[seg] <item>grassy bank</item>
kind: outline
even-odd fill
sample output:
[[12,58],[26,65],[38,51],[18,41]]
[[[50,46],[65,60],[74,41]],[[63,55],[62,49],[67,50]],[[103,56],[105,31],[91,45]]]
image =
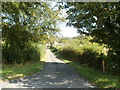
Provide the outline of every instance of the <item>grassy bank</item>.
[[96,85],[97,85],[98,88],[120,88],[120,84],[119,86],[118,82],[120,79],[120,78],[119,78],[116,76],[111,75],[107,74],[102,74],[104,73],[100,72],[99,71],[92,68],[89,68],[79,64],[76,62],[63,59],[64,62],[68,63],[75,68],[75,69],[80,75],[88,80],[92,83]]
[[43,68],[45,60],[46,60],[46,55],[42,58],[41,59],[41,60],[36,62],[32,62],[24,65],[16,65],[10,66],[12,65],[5,66],[2,70],[2,79],[3,81],[8,80],[9,80],[17,78],[24,77],[29,75],[33,75],[32,74],[37,72],[41,70]]

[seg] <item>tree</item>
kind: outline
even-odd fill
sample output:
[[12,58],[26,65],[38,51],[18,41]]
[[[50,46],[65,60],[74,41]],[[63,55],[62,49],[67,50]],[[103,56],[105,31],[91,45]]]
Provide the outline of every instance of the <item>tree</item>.
[[102,43],[107,44],[110,49],[111,47],[111,51],[117,54],[118,56],[120,53],[120,39],[119,41],[120,35],[120,2],[114,2],[110,3],[100,2],[93,3],[85,2],[67,2],[65,6],[67,9],[68,7],[67,12],[68,16],[67,18],[69,21],[68,25],[72,25],[76,28],[77,28],[79,33],[83,33],[84,34],[93,36],[93,41],[100,43]]
[[[2,5],[2,21],[3,21],[2,25],[3,29],[2,32],[3,36],[3,40],[4,40],[6,44],[10,44],[10,45],[18,47],[20,45],[25,46],[27,42],[31,41],[35,41],[44,40],[44,38],[48,35],[53,35],[57,32],[59,31],[59,30],[56,25],[57,25],[57,21],[61,21],[59,20],[63,19],[58,16],[61,13],[57,10],[55,10],[50,7],[50,4],[49,4],[45,2],[40,3],[34,2],[35,3],[27,2],[3,2]],[[15,45],[12,45],[13,44]]]
[[[29,47],[30,43],[33,42],[37,42],[41,41],[43,44],[47,37],[47,36],[52,35],[53,35],[60,30],[58,29],[57,28],[57,21],[61,20],[61,18],[59,16],[60,12],[59,11],[52,8],[51,7],[49,3],[43,2],[7,2],[2,2],[2,14],[1,12],[2,18],[2,41],[4,42],[3,49],[3,58],[8,57],[7,59],[14,59],[18,60],[17,59],[24,53],[22,52],[26,50],[26,47]],[[11,61],[11,62],[15,61],[15,60]],[[13,58],[10,58],[11,57]]]

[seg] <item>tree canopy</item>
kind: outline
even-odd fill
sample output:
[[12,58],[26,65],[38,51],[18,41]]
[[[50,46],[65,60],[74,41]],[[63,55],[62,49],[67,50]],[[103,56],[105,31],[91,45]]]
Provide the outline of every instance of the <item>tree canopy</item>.
[[52,9],[48,3],[44,2],[39,3],[37,2],[4,2],[2,4],[2,29],[3,27],[2,31],[3,39],[5,42],[5,44],[10,44],[10,45],[18,47],[18,46],[23,47],[27,44],[27,42],[31,41],[35,41],[42,40],[44,38],[46,38],[46,35],[52,35],[59,31],[56,26],[57,25],[57,21],[62,19],[57,15],[61,13],[57,10]]
[[68,25],[72,25],[79,30],[78,31],[78,32],[84,34],[93,36],[93,41],[95,41],[99,43],[103,43],[108,45],[112,50],[114,52],[117,54],[120,54],[120,39],[119,41],[120,35],[120,2],[93,2],[68,2],[64,5],[66,9],[67,7],[67,12],[68,16],[67,18],[69,21]]
[[[62,20],[62,17],[59,17],[60,12],[51,7],[51,5],[47,2],[2,2],[2,14],[1,12],[2,18],[2,40],[3,62],[4,63],[10,64],[15,63],[22,63],[33,60],[39,60],[39,49],[37,51],[37,46],[36,42],[39,42],[39,44],[44,44],[42,45],[46,44],[49,37],[47,36],[55,36],[53,35],[59,31],[59,30],[57,27],[57,22]],[[43,46],[41,45],[39,45],[39,47],[41,46],[43,50]]]

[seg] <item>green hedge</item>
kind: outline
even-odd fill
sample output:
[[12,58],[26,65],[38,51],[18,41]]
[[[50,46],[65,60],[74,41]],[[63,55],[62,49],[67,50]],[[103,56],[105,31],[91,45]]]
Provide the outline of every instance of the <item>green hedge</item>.
[[39,44],[30,44],[26,46],[24,46],[26,47],[22,50],[17,49],[13,47],[7,47],[3,46],[2,53],[3,53],[2,56],[2,63],[5,64],[19,64],[24,63],[22,64],[34,61],[39,61],[41,57],[43,57],[45,53],[45,45]]
[[[102,71],[102,61],[105,61],[105,71],[109,73],[114,73],[112,74],[118,75],[120,72],[119,72],[120,70],[118,65],[118,61],[119,61],[117,57],[118,56],[109,56],[105,55],[103,47],[98,45],[97,43],[92,43],[90,44],[89,42],[89,45],[85,44],[81,45],[83,46],[75,45],[76,44],[72,45],[72,44],[65,46],[61,47],[57,48],[59,47],[54,47],[53,50],[54,51],[61,56],[66,59],[74,61],[79,61],[77,62],[85,66],[91,67],[98,70]],[[117,60],[114,60],[115,59]]]
[[93,47],[95,48],[91,47],[87,47],[87,48],[83,46],[84,47],[76,46],[69,45],[64,47],[59,51],[59,54],[62,54],[60,55],[67,59],[72,60],[78,61],[78,62],[87,66],[92,67],[96,69],[101,69],[102,63],[101,64],[102,60],[103,57],[101,57],[103,53],[102,52],[101,47]]

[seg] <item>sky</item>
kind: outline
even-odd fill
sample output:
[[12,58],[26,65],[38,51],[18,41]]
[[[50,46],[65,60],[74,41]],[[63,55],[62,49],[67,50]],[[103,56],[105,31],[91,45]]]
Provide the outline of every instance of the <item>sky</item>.
[[[77,29],[72,26],[70,27],[71,26],[66,26],[67,23],[65,23],[69,21],[67,19],[66,22],[60,24],[59,27],[60,31],[61,30],[60,34],[61,33],[63,37],[74,37],[80,35],[77,33]],[[67,15],[66,10],[63,10],[61,11],[63,16],[66,17],[67,17]]]
[[[64,37],[74,37],[80,35],[77,33],[77,29],[73,27],[67,26],[66,27],[66,22],[62,23],[61,22],[58,26],[60,30],[61,35]],[[67,17],[67,15],[66,10],[62,10],[61,13],[62,11],[62,16]],[[52,7],[54,7],[56,4],[56,2],[51,2]],[[67,21],[68,21],[68,20],[67,19]]]
[[73,27],[67,26],[66,27],[66,23],[61,23],[59,26],[60,31],[61,29],[60,33],[61,33],[63,37],[74,37],[80,35],[77,33],[77,29]]

